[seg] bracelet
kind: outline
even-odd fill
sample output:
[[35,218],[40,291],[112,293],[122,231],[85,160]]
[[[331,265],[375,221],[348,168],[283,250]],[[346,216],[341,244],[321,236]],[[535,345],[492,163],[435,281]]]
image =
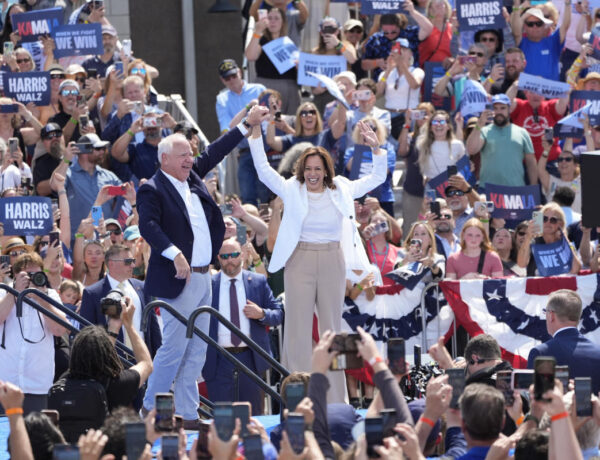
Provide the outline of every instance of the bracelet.
[[558,414],[551,416],[551,422],[554,422],[561,419],[569,417],[569,416],[568,412],[565,411]]
[[430,419],[425,417],[426,416],[421,415],[420,420],[421,421],[426,424],[430,426],[432,428],[434,428],[435,424],[435,422],[434,421]]
[[495,82],[495,80],[494,80],[490,77],[488,77],[489,82],[492,84],[496,83]]
[[582,63],[582,59],[579,57],[578,56],[575,60],[576,63]]
[[250,108],[251,107],[250,104],[248,104],[245,106],[245,110],[248,111]]
[[132,137],[135,137],[135,134],[130,130],[132,129],[129,129],[125,132],[128,134]]
[[411,125],[407,124],[403,126],[404,129],[409,130],[410,130],[410,126]]
[[445,77],[446,76],[450,78],[452,78],[452,75],[448,72],[450,71],[446,71],[445,73]]
[[475,128],[480,131],[481,131],[482,128],[477,124],[476,123]]
[[344,44],[339,51],[342,53],[344,53],[346,50],[346,48]]
[[76,233],[75,236],[75,238],[83,238],[86,236],[82,233]]
[[522,415],[517,419],[515,423],[516,423],[517,427],[521,425],[524,422],[525,416],[524,414],[520,414]]
[[136,208],[137,204],[135,203],[131,204],[132,209],[133,208]]
[[78,120],[72,117],[71,117],[69,121],[75,125],[77,125],[79,123]]
[[467,190],[463,192],[466,194],[471,193],[473,189],[472,185],[471,187],[470,185]]
[[22,407],[16,407],[14,408],[6,409],[5,411],[5,415],[9,416],[12,415],[22,415],[24,412]]
[[369,365],[373,366],[377,363],[385,362],[381,356],[375,356],[368,361]]
[[108,331],[107,329],[107,332],[109,336],[114,338],[116,339],[118,338],[118,334],[114,332]]
[[66,190],[64,189],[63,189],[59,191],[58,194],[59,196],[65,194],[66,194]]
[[335,47],[335,49],[339,51],[340,50],[344,47],[343,43],[340,41]]
[[95,93],[93,96],[93,98],[99,99],[101,97],[102,93],[103,92],[97,92],[99,93]]
[[262,38],[262,35],[259,34],[255,32],[253,34],[253,38],[257,38],[258,39]]
[[360,290],[358,291],[363,291],[363,288],[361,284],[360,283],[356,283],[355,286],[356,287]]
[[482,218],[479,219],[481,223],[489,223],[490,220],[488,219],[480,219]]
[[261,265],[262,263],[262,262],[259,258],[258,262],[254,263],[254,261],[252,266],[254,267],[257,267]]
[[66,164],[71,165],[72,162],[65,157],[63,157],[63,162]]

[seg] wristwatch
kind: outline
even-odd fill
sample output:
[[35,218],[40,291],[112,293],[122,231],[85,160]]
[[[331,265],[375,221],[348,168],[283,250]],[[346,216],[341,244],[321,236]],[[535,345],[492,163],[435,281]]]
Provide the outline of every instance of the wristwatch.
[[247,118],[248,117],[244,117],[241,122],[249,131],[251,129],[251,125],[248,123]]

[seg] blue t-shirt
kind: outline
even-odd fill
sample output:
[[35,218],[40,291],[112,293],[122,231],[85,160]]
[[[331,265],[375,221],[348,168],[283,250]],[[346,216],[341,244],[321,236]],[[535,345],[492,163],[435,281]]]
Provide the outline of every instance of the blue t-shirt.
[[[385,181],[375,189],[368,193],[368,195],[376,198],[381,202],[394,202],[394,194],[392,188],[392,173],[395,167],[396,157],[396,152],[392,145],[387,141],[381,148],[387,151],[388,171]],[[359,178],[367,174],[371,171],[372,167],[367,167],[368,171],[362,172],[362,168],[366,165],[372,165],[372,149],[367,149],[363,154],[363,158],[361,164],[361,173],[359,173]],[[344,160],[344,166],[346,167],[349,161],[353,158],[355,149],[353,145],[345,151]],[[345,167],[344,171],[344,175],[349,176],[349,172]]]
[[525,55],[527,63],[524,72],[530,74],[557,81],[559,80],[559,60],[562,48],[560,40],[560,30],[557,29],[554,33],[538,42],[531,41],[525,37],[522,38],[519,46]]

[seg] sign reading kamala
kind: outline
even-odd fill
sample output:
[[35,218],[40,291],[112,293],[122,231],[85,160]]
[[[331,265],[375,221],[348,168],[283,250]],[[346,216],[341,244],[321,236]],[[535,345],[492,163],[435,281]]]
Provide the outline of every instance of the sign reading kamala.
[[300,53],[298,71],[298,78],[297,83],[300,85],[313,86],[317,87],[320,83],[319,80],[309,74],[311,72],[327,76],[332,78],[341,72],[347,69],[347,62],[345,56],[339,56],[319,55],[307,53]]
[[528,74],[522,72],[519,77],[519,89],[535,93],[551,99],[556,98],[561,98],[566,96],[571,88],[569,84],[547,79],[541,77]]
[[[476,182],[476,178],[472,172],[471,172],[469,159],[467,155],[463,155],[456,163],[458,174],[462,176],[470,185],[474,186]],[[430,188],[435,190],[438,197],[445,198],[445,189],[448,185],[448,175],[446,170],[428,181],[428,184]]]
[[18,13],[11,15],[13,30],[18,33],[23,42],[27,42],[38,41],[40,36],[45,35],[50,35],[55,28],[63,24],[63,16],[64,18],[63,8],[53,8],[22,13]]
[[44,197],[12,197],[0,199],[0,221],[3,225],[4,235],[43,235],[48,233],[52,230],[53,220],[52,206],[50,198]]
[[49,72],[20,72],[18,73],[6,72],[2,75],[4,95],[7,97],[14,98],[18,101],[24,104],[31,102],[38,106],[43,106],[50,105],[50,94],[51,90],[50,83],[50,76]]
[[456,0],[456,8],[459,25],[461,31],[469,30],[492,29],[501,29],[505,27],[505,21],[502,15],[502,10],[503,2],[500,0]]
[[102,39],[101,25],[99,23],[89,24],[65,25],[55,28],[52,33],[56,46],[54,53],[55,58],[61,58],[67,56],[92,55],[98,55],[103,54],[104,50]]
[[361,14],[367,15],[376,14],[403,13],[406,11],[403,7],[404,0],[361,0]]
[[540,195],[538,186],[526,186],[518,187],[504,186],[486,183],[486,193],[489,198],[494,204],[494,209],[492,216],[496,218],[502,218],[508,220],[518,220],[520,221],[530,219],[532,212],[536,206],[540,204]]
[[549,244],[531,244],[531,251],[535,259],[538,271],[541,276],[550,276],[568,273],[571,269],[573,254],[568,242],[563,236],[559,241]]

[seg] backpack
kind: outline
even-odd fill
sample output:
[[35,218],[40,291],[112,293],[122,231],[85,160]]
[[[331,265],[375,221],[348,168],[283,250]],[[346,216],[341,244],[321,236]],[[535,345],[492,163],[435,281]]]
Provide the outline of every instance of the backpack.
[[48,408],[59,411],[59,427],[68,443],[77,443],[79,436],[91,428],[97,429],[101,427],[109,413],[107,396],[105,387],[100,383],[94,380],[82,380],[63,378],[53,384],[48,393]]

